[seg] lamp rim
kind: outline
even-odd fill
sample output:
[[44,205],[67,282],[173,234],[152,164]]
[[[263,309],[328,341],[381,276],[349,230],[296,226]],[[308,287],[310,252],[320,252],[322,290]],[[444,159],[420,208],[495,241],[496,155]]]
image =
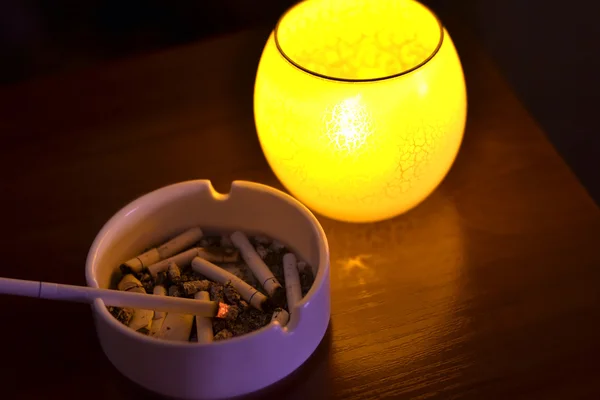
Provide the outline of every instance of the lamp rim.
[[286,54],[279,42],[278,33],[280,25],[285,17],[294,9],[308,0],[302,0],[286,10],[281,16],[277,22],[273,31],[274,41],[276,48],[282,57],[293,66],[313,76],[331,81],[340,82],[360,83],[367,82],[375,82],[393,79],[413,72],[423,67],[437,55],[443,43],[445,35],[444,32],[444,26],[441,20],[433,10],[419,1],[414,0],[434,17],[438,24],[440,31],[439,40],[437,45],[428,57],[415,66],[397,73],[373,78],[345,78],[326,75],[311,70],[294,61],[291,57]]

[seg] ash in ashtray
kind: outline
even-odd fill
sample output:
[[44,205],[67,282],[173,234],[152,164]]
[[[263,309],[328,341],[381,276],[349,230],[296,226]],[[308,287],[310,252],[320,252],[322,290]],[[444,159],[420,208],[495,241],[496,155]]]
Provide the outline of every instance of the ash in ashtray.
[[[221,302],[228,306],[228,319],[199,317],[188,315],[113,307],[108,307],[111,314],[123,324],[143,334],[167,340],[198,342],[203,343],[236,337],[260,329],[274,320],[284,326],[288,321],[290,308],[304,297],[310,289],[314,280],[312,269],[306,262],[300,260],[280,242],[263,235],[249,237],[240,231],[229,235],[202,236],[201,229],[193,228],[121,265],[123,276],[118,286],[119,290],[134,291],[155,295],[163,295]],[[174,247],[178,250],[177,254],[161,257]]]

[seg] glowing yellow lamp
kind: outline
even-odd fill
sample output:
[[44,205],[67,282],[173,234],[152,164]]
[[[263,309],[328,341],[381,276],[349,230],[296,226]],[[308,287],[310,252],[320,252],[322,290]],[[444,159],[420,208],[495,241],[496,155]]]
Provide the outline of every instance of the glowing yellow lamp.
[[425,199],[441,182],[455,159],[463,137],[466,115],[466,90],[461,64],[451,39],[437,17],[422,4],[411,0],[307,0],[294,6],[282,16],[264,48],[257,73],[254,97],[255,122],[263,152],[276,175],[293,195],[316,212],[334,219],[355,222],[365,222],[386,219],[407,211]]

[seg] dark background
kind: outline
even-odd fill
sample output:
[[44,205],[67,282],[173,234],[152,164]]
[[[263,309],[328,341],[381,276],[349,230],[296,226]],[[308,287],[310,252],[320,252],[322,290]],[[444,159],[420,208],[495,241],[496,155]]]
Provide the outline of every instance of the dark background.
[[[466,25],[476,34],[523,102],[596,201],[600,203],[600,141],[596,120],[597,108],[600,104],[598,93],[600,81],[597,76],[600,71],[599,50],[600,30],[593,1],[571,0],[567,3],[536,0],[459,0],[430,0],[422,1],[436,11],[444,21],[446,15],[454,16],[448,28],[452,34],[452,23]],[[12,85],[41,76],[81,69],[114,59],[129,57],[258,25],[274,25],[281,13],[296,1],[290,0],[180,0],[173,2],[152,0],[0,0],[0,85]]]

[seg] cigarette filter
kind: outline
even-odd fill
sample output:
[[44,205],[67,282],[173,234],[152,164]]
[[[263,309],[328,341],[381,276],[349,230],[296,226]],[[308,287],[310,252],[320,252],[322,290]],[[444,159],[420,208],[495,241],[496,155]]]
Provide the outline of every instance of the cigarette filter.
[[[167,313],[162,311],[155,311],[154,316],[150,330],[150,336],[157,336],[161,329],[164,322],[165,316],[166,318]],[[156,285],[153,290],[153,295],[158,296],[166,296],[167,294],[166,289],[161,285]]]
[[278,322],[282,327],[286,326],[289,320],[289,314],[285,309],[281,308],[277,308],[274,312],[271,319],[271,323],[276,322]]
[[[153,291],[153,295],[162,296],[167,296],[167,291],[164,286],[160,285],[158,285],[154,287]],[[162,311],[156,311],[153,319],[155,320],[164,318],[166,315],[166,313]]]
[[189,265],[193,259],[198,256],[212,262],[224,263],[229,262],[237,262],[239,259],[239,252],[234,249],[224,249],[210,248],[196,247],[182,252],[148,266],[148,270],[155,279],[156,279],[159,273],[167,271],[171,263],[174,263],[181,267]]
[[128,268],[137,273],[141,272],[143,269],[164,259],[172,256],[191,246],[195,243],[199,241],[202,236],[202,229],[195,227],[184,232],[158,247],[149,250],[123,263],[123,267]]
[[242,298],[256,308],[262,310],[267,305],[268,301],[266,297],[256,289],[234,275],[211,263],[197,256],[192,262],[192,269],[196,272],[205,276],[214,281],[225,285],[228,281],[239,292]]
[[181,280],[181,271],[179,267],[176,263],[172,262],[171,262],[168,267],[167,271],[167,275],[172,284],[178,284]]
[[302,298],[302,294],[296,256],[292,253],[286,253],[283,258],[283,266],[286,289],[288,308],[291,311],[295,305],[299,303]]
[[[198,343],[209,343],[213,341],[213,332],[212,323],[211,319],[206,317],[200,316],[196,316],[196,327],[197,339]],[[195,299],[200,300],[209,300],[209,293],[206,291],[198,291],[194,296]]]
[[243,232],[237,231],[230,236],[233,243],[239,250],[243,259],[269,295],[273,300],[276,305],[280,305],[283,301],[285,296],[284,290],[267,265],[263,261],[249,241],[246,235]]

